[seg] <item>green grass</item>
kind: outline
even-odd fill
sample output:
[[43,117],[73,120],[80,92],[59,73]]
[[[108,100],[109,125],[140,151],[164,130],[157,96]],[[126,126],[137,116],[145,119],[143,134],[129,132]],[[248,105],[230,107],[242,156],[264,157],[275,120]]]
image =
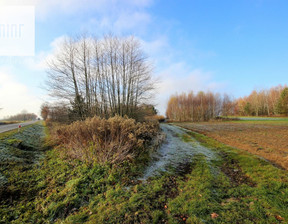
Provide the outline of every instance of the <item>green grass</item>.
[[22,213],[27,210],[32,211],[36,208],[33,205],[32,201],[37,193],[37,188],[35,187],[37,184],[37,171],[36,167],[39,166],[39,162],[44,158],[44,152],[45,148],[43,143],[44,133],[44,127],[39,123],[25,127],[19,132],[15,130],[3,133],[0,134],[1,143],[0,144],[0,174],[1,178],[0,185],[0,194],[1,198],[0,213],[0,223],[9,223],[19,218]]
[[[184,189],[193,186],[191,190],[182,190],[186,193],[181,196],[182,200],[178,203],[186,213],[195,223],[201,223],[200,219],[209,220],[208,214],[214,212],[219,213],[219,217],[207,222],[222,223],[277,223],[281,217],[288,221],[288,202],[287,198],[288,194],[288,180],[287,171],[277,169],[267,162],[257,157],[241,151],[231,148],[219,143],[212,139],[202,135],[190,132],[197,140],[201,141],[203,145],[214,148],[220,155],[224,155],[220,161],[216,161],[210,167],[202,159],[196,170],[195,168],[189,176],[191,180],[183,185]],[[241,178],[226,176],[232,172],[227,172],[227,168],[231,171],[237,170],[236,174]],[[201,199],[196,194],[202,194]],[[205,200],[200,201],[204,196]],[[218,168],[218,173],[214,170]]]
[[[288,178],[287,171],[280,170],[265,161],[247,153],[224,145],[212,139],[196,133],[190,132],[180,137],[187,142],[191,142],[191,136],[197,139],[201,144],[218,152],[219,158],[209,163],[203,156],[198,155],[187,165],[189,169],[183,175],[164,174],[158,177],[149,179],[146,183],[142,183],[137,180],[147,162],[147,155],[143,155],[134,161],[124,163],[114,166],[107,164],[89,166],[82,162],[61,156],[61,147],[46,151],[44,159],[37,159],[37,163],[31,163],[36,159],[31,157],[31,161],[12,162],[1,166],[1,171],[7,178],[5,197],[0,199],[0,223],[158,223],[275,223],[288,222]],[[15,133],[5,139],[5,144],[15,146],[20,143],[34,148],[30,150],[41,154],[43,149],[41,139],[43,135],[43,127],[38,124],[24,130],[21,134]],[[211,218],[212,213],[218,214],[218,218]],[[28,137],[35,135],[32,140]]]
[[228,116],[228,118],[239,118],[240,120],[231,121],[227,121],[225,122],[242,123],[255,124],[259,124],[276,125],[288,125],[288,117],[265,117],[257,116],[259,117],[253,116]]
[[254,121],[256,120],[242,120],[238,121],[232,121],[232,122],[230,121],[228,122],[235,123],[252,124],[259,125],[259,124],[262,125],[270,125],[283,126],[287,126],[288,124],[288,119],[287,121],[285,120],[274,120],[268,121],[258,120]]

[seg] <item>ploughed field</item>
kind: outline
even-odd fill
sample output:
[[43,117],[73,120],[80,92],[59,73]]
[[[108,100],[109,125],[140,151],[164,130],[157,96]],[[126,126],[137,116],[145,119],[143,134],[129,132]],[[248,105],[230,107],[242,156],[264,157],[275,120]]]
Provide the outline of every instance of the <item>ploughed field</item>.
[[187,123],[178,123],[177,125],[205,135],[230,146],[247,151],[251,153],[262,157],[268,160],[277,166],[288,169],[288,119],[274,119],[269,120],[259,119],[260,120],[252,119],[247,119],[245,120],[237,121],[215,122]]

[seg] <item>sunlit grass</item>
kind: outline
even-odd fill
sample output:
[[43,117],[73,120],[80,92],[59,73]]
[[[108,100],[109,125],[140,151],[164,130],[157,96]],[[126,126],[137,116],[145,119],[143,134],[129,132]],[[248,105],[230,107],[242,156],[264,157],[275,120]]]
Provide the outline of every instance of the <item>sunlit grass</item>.
[[42,160],[38,164],[26,165],[15,165],[11,164],[3,170],[9,181],[6,191],[9,195],[7,200],[2,201],[0,208],[0,222],[9,223],[146,223],[258,223],[285,223],[288,219],[288,179],[287,172],[279,169],[267,162],[246,152],[229,147],[205,136],[192,132],[180,136],[185,142],[193,144],[190,140],[191,135],[203,145],[215,151],[219,156],[218,160],[207,161],[203,155],[196,155],[190,162],[186,173],[180,175],[172,174],[164,174],[151,178],[145,183],[137,181],[148,159],[148,155],[144,154],[137,160],[133,162],[125,162],[115,165],[92,165],[60,155],[59,149],[50,150],[46,152],[46,159]]

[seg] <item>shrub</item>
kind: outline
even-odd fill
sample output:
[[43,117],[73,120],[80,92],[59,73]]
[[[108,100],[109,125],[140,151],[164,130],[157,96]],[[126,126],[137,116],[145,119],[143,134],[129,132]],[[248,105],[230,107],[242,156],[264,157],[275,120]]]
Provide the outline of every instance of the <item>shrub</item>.
[[64,151],[69,157],[81,160],[90,163],[118,163],[128,159],[132,159],[144,150],[146,145],[148,144],[159,131],[159,126],[158,122],[146,122],[140,123],[126,117],[115,116],[107,120],[96,117],[86,119],[85,121],[77,121],[69,125],[62,126],[55,131],[56,139],[64,149]]
[[159,122],[165,122],[166,118],[162,115],[154,115],[152,116],[148,116],[147,115],[146,120],[151,120],[151,121],[155,120]]

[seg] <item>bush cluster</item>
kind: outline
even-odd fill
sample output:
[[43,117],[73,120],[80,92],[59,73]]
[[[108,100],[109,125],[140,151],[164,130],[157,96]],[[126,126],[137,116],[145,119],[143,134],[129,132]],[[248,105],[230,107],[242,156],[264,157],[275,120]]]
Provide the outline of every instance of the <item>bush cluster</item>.
[[159,123],[150,121],[141,123],[127,117],[116,116],[108,119],[102,119],[96,116],[95,117],[86,119],[85,121],[77,121],[69,125],[62,126],[57,129],[54,135],[63,150],[70,158],[77,159],[90,163],[98,163],[102,164],[107,163],[118,163],[128,159],[132,159],[140,153],[144,151],[146,147],[157,134],[159,130]]

